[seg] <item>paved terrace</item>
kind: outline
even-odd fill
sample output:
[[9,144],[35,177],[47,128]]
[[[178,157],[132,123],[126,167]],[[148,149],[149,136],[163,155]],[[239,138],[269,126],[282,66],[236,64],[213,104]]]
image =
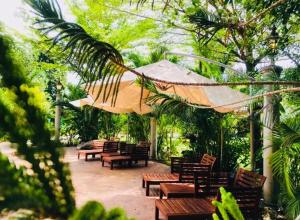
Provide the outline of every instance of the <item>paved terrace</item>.
[[[116,168],[112,170],[108,167],[102,167],[99,160],[85,162],[84,157],[78,161],[77,154],[76,148],[66,148],[65,161],[69,163],[76,195],[76,201],[78,208],[86,202],[90,200],[95,200],[103,203],[106,208],[120,207],[126,210],[128,217],[132,217],[138,220],[149,220],[154,219],[154,199],[159,197],[157,188],[150,191],[150,197],[145,197],[145,189],[142,188],[142,173],[153,172],[169,172],[169,167],[163,164],[157,163],[150,161],[148,167],[144,167],[144,163],[140,161],[138,166],[134,166],[131,168]],[[8,147],[8,143],[0,143],[0,150],[11,158],[19,165],[25,163],[14,155],[14,151]]]
[[137,220],[149,220],[154,219],[154,202],[155,198],[158,198],[158,190],[154,190],[150,191],[150,197],[145,197],[145,190],[142,186],[142,173],[153,172],[169,172],[169,167],[163,164],[157,163],[150,161],[148,167],[144,167],[144,161],[139,162],[138,166],[133,165],[133,168],[115,168],[111,171],[109,167],[102,167],[102,166],[99,160],[95,161],[85,161],[83,157],[79,161],[77,158],[77,153],[75,148],[66,148],[66,152],[65,161],[69,163],[71,169],[73,184],[75,188],[77,205],[80,206],[90,200],[95,200],[103,203],[106,208],[120,207],[126,210],[128,217],[133,217]]

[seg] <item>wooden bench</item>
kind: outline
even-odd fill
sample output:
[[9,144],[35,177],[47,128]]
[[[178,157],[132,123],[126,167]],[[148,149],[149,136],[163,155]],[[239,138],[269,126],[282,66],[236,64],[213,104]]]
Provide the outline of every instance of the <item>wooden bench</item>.
[[143,174],[142,183],[143,188],[147,187],[146,188],[146,196],[149,196],[150,186],[151,185],[158,185],[161,183],[174,183],[179,182],[179,174],[163,173],[146,173],[148,174]]
[[78,158],[79,160],[81,155],[83,155],[84,156],[86,161],[88,161],[88,156],[91,155],[92,155],[92,158],[95,158],[95,155],[99,154],[99,156],[102,152],[102,149],[100,148],[98,149],[82,150],[78,150]]
[[119,163],[119,164],[123,162],[127,162],[130,163],[131,159],[131,157],[129,156],[124,156],[121,155],[117,156],[113,156],[103,157],[102,160],[102,167],[104,167],[104,163],[106,162],[110,164],[110,169],[112,170],[114,167],[114,163]]
[[[149,196],[149,189],[150,185],[158,185],[161,183],[173,183],[180,182],[179,177],[179,173],[172,173],[167,175],[165,173],[161,174],[157,173],[151,173],[147,174],[143,174],[143,179],[142,177],[143,184],[143,188],[146,182],[146,196]],[[204,154],[200,162],[201,165],[202,164],[211,165],[211,167],[213,166],[216,159],[216,158],[211,156],[207,154]],[[179,172],[180,168],[178,168],[183,160],[178,158],[175,158],[174,156],[173,162],[176,167],[173,168],[173,170],[171,165],[171,172],[177,171]],[[189,163],[192,164],[199,164],[199,163]],[[170,179],[167,178],[169,177]]]
[[[195,163],[181,163],[181,170],[179,176],[179,183],[160,183],[160,197],[161,199],[164,195],[168,198],[177,198],[194,197],[195,192],[199,197],[201,193],[204,196],[208,195],[209,186],[209,182],[211,166],[210,165]],[[197,179],[197,182],[194,180]]]
[[108,142],[104,142],[102,154],[101,152],[100,160],[102,160],[103,157],[113,156],[117,156],[121,154],[118,152],[119,146],[119,142],[115,141],[106,141]]
[[[159,211],[165,216],[167,220],[176,220],[211,219],[213,212],[218,214],[218,210],[211,204],[211,200],[203,198],[172,198],[170,199],[159,199],[155,201],[155,219],[158,220],[159,218]],[[231,187],[225,189],[233,194],[242,213],[246,219],[251,219],[255,220],[259,219],[260,212],[259,211],[259,202],[261,195],[261,187],[248,188],[242,187]],[[219,192],[216,199],[221,202],[221,196]]]
[[211,200],[207,199],[185,198],[177,199],[172,198],[174,199],[159,199],[155,201],[155,220],[159,220],[159,212],[160,212],[165,216],[167,220],[198,220],[211,219],[212,214],[216,211],[215,207],[211,204]]
[[[260,174],[245,170],[241,168],[237,172],[235,180],[234,186],[230,187],[225,187],[227,191],[232,193],[235,198],[240,209],[244,216],[248,219],[259,219],[260,215],[259,204],[261,196],[261,190],[266,178]],[[185,198],[183,199],[176,199],[160,199],[155,201],[155,219],[158,220],[159,218],[159,211],[166,216],[168,220],[189,219],[210,219],[213,212],[217,211],[211,203],[206,203],[202,201],[210,201],[206,199],[200,199],[196,198],[190,199]],[[221,196],[218,190],[217,199],[219,201],[221,200]],[[201,208],[205,207],[204,210]]]

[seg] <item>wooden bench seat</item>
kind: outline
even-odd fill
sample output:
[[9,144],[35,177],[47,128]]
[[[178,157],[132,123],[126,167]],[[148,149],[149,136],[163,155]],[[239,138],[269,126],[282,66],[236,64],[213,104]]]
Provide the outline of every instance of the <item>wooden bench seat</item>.
[[109,152],[105,153],[101,153],[101,158],[106,157],[114,156],[118,156],[122,155],[118,152]]
[[95,158],[95,155],[99,154],[99,156],[102,152],[102,148],[97,149],[83,150],[78,150],[78,158],[79,160],[81,155],[85,156],[85,160],[87,161],[88,160],[88,156],[91,155],[92,155],[93,158]]
[[146,186],[146,196],[149,196],[150,185],[160,185],[160,183],[174,183],[179,182],[179,174],[163,173],[146,173],[148,174],[143,174],[142,185],[144,189]]
[[195,192],[195,188],[193,183],[161,183],[160,186],[160,198],[162,199],[164,195],[168,198],[183,198],[194,197]]
[[[209,182],[203,181],[203,180],[199,182],[199,180],[197,181],[198,186],[197,188],[198,192],[197,193],[197,197],[212,196],[216,196],[218,191],[218,190],[221,186],[226,187],[229,185],[229,173],[223,172],[214,172],[210,174],[209,178]],[[162,197],[165,196],[168,198],[185,198],[194,197],[196,192],[194,181],[192,182],[194,183],[164,183],[160,184],[160,198],[164,198]],[[196,172],[196,176],[199,176],[199,172],[198,175]],[[206,173],[202,173],[202,175],[204,174]]]
[[114,163],[129,162],[132,160],[130,156],[124,156],[118,155],[120,156],[115,156],[103,157],[102,160],[102,167],[103,167],[105,162],[109,163],[110,164],[110,168],[113,169],[114,165]]
[[155,201],[155,220],[159,220],[159,211],[165,216],[167,220],[194,220],[211,219],[212,214],[215,212],[215,207],[211,204],[211,200],[207,199],[185,198],[178,199],[174,198],[172,199],[159,199]]

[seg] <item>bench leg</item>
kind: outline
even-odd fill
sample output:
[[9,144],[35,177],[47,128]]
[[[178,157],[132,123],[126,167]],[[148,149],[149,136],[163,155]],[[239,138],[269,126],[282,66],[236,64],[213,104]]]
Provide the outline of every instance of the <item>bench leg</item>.
[[142,183],[142,188],[145,188],[145,180],[143,178]]
[[96,154],[92,154],[92,158],[94,159]]
[[110,168],[112,171],[113,169],[113,161],[111,161]]
[[156,206],[155,209],[155,220],[159,220],[159,210]]
[[146,182],[146,196],[149,196],[149,189],[150,185],[149,182]]
[[145,165],[147,168],[148,164],[148,160],[145,160]]
[[89,160],[88,159],[88,154],[86,154],[85,157],[85,161]]
[[104,167],[104,160],[102,160],[102,167]]
[[78,161],[80,158],[80,153],[78,153]]

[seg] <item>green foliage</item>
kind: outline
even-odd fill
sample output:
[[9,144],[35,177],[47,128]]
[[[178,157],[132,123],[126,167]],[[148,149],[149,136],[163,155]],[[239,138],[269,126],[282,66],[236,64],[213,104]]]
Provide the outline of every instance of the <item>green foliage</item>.
[[[227,220],[231,219],[231,217],[235,220],[243,220],[245,219],[242,214],[237,203],[235,199],[231,193],[226,191],[222,186],[219,190],[220,190],[221,196],[221,202],[217,201],[213,201],[212,204],[216,206],[218,209],[219,213],[220,213],[223,220]],[[217,214],[213,214],[213,219],[216,220],[220,220],[219,216]]]
[[150,126],[150,117],[148,116],[138,115],[134,113],[132,113],[128,115],[128,133],[133,140],[134,142],[143,141],[147,141],[149,140]]
[[125,212],[121,209],[117,208],[112,209],[108,212],[106,212],[104,207],[99,203],[95,201],[89,201],[80,209],[76,211],[74,215],[69,219],[72,220],[83,220],[81,219],[90,220],[130,220],[126,216]]
[[138,42],[142,39],[148,39],[150,42],[158,36],[153,30],[157,25],[153,19],[143,18],[134,16],[134,12],[139,15],[142,11],[137,11],[137,8],[126,5],[128,7],[123,7],[124,2],[116,0],[103,0],[97,1],[89,0],[85,0],[79,3],[74,1],[69,1],[69,5],[72,12],[75,16],[78,24],[79,24],[91,34],[95,39],[102,40],[114,46],[119,50],[130,49],[140,45],[144,45],[145,43]]
[[5,156],[0,153],[0,177],[0,210],[6,209],[15,210],[19,208],[24,208],[36,210],[39,213],[43,213],[45,209],[49,209],[50,205],[49,198],[46,197],[44,192],[42,188],[41,182],[34,176],[29,174],[28,170],[23,167],[18,168],[12,163]]
[[39,24],[40,29],[46,35],[53,32],[56,36],[51,39],[54,47],[59,44],[63,45],[63,49],[68,56],[66,60],[75,68],[80,75],[81,79],[86,83],[86,87],[89,88],[94,85],[93,81],[106,78],[106,80],[101,80],[102,83],[107,83],[115,79],[117,83],[113,84],[113,86],[106,86],[99,91],[99,96],[102,90],[102,97],[104,101],[107,101],[110,96],[112,103],[115,103],[118,90],[118,86],[120,81],[120,74],[126,70],[118,65],[123,63],[123,59],[119,52],[111,45],[102,41],[97,40],[87,33],[80,25],[65,21],[57,1],[51,0],[25,0],[34,10],[38,16],[36,24]]
[[300,169],[300,122],[299,114],[298,116],[291,118],[286,119],[277,126],[274,131],[273,136],[274,144],[277,149],[272,156],[272,166],[274,174],[280,184],[281,189],[280,198],[286,214],[289,219],[295,219],[300,213],[300,175],[299,177]]
[[74,220],[79,220],[84,219],[89,220],[100,219],[104,219],[105,215],[105,210],[103,206],[99,203],[95,201],[89,201],[79,210],[75,212],[74,216],[69,219]]
[[41,190],[45,197],[51,202],[48,207],[43,207],[45,212],[50,215],[56,216],[65,217],[72,213],[75,206],[75,202],[72,195],[73,189],[70,177],[70,173],[68,167],[61,160],[62,156],[62,150],[60,144],[51,140],[51,134],[49,129],[47,128],[45,114],[48,107],[42,92],[36,87],[30,84],[24,75],[24,68],[13,59],[13,52],[9,49],[10,40],[2,35],[0,37],[0,78],[2,87],[0,90],[0,126],[2,130],[9,134],[9,141],[16,143],[16,148],[19,154],[23,156],[25,160],[30,161],[33,172],[41,186],[35,190]]

